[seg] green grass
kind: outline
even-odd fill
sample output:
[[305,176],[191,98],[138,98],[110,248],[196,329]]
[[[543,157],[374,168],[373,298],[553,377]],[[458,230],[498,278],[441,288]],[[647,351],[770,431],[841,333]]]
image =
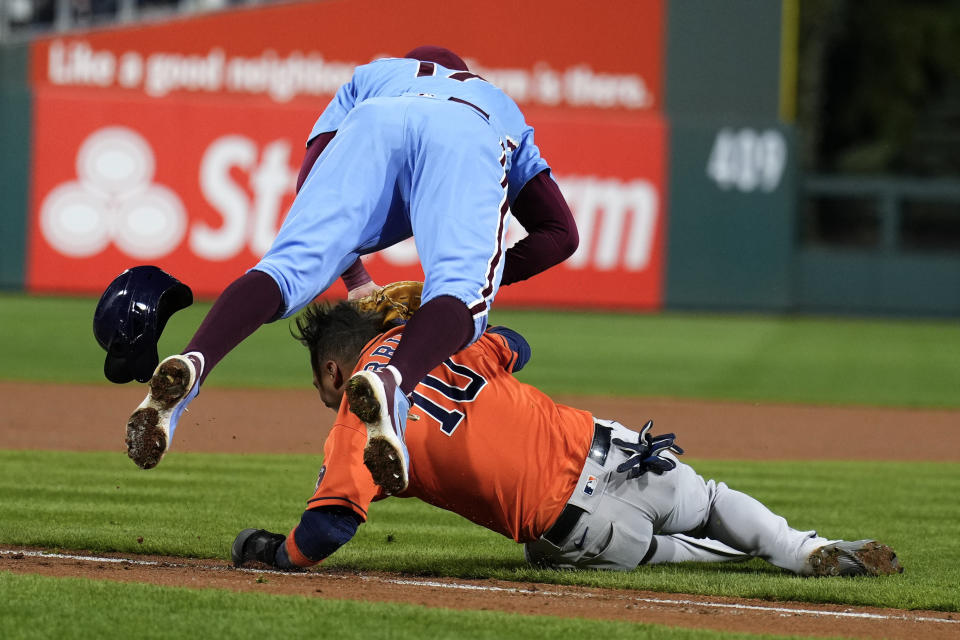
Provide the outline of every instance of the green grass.
[[[605,314],[495,310],[491,322],[513,327],[525,335],[533,347],[533,360],[519,377],[549,393],[580,393],[619,396],[654,396],[827,404],[960,408],[960,325],[950,321],[835,319],[782,316],[663,314]],[[0,374],[7,379],[107,384],[102,374],[103,352],[95,342],[91,326],[96,300],[0,294],[0,351],[9,365]],[[209,378],[208,384],[222,386],[279,387],[309,387],[310,377],[305,350],[290,337],[286,320],[262,328],[230,354]],[[181,351],[210,306],[199,303],[173,316],[161,340],[160,355]]]
[[[758,560],[737,564],[654,566],[628,573],[539,571],[525,566],[521,546],[454,515],[413,500],[391,499],[374,505],[354,540],[325,562],[326,567],[469,578],[477,577],[713,595],[960,611],[960,465],[927,463],[699,461],[697,470],[756,496],[800,529],[815,528],[829,537],[876,537],[896,547],[907,572],[886,579],[808,580],[791,576]],[[528,337],[535,356],[520,378],[553,394],[568,393],[915,407],[960,408],[960,327],[949,321],[907,321],[682,314],[594,314],[496,310],[491,322],[509,325]],[[211,455],[171,453],[158,470],[140,472],[122,454],[0,451],[0,546],[26,545],[44,548],[227,558],[234,534],[250,525],[287,533],[312,492],[320,460],[317,456]],[[343,638],[387,636],[377,621],[386,618],[392,637],[558,637],[562,634],[672,638],[743,636],[610,623],[572,621],[385,605],[52,579],[0,573],[0,637],[252,636],[307,635],[321,628]],[[0,350],[5,364],[0,377],[13,380],[107,384],[102,375],[103,352],[92,337],[93,300],[0,294]],[[264,327],[225,359],[207,382],[215,386],[308,388],[310,377],[304,349],[290,338],[286,321]],[[182,349],[210,306],[198,303],[172,317],[159,346],[162,355]],[[905,441],[904,446],[936,446]]]
[[[705,477],[715,477],[758,498],[800,529],[816,529],[825,536],[852,539],[874,536],[895,547],[907,571],[902,575],[884,579],[816,580],[797,578],[758,560],[735,564],[653,566],[627,573],[542,571],[526,567],[520,545],[456,516],[414,500],[391,499],[372,505],[369,520],[350,543],[324,562],[324,568],[394,571],[425,575],[483,578],[716,595],[960,611],[960,550],[955,543],[960,535],[960,465],[927,463],[799,462],[753,463],[702,460],[694,465]],[[157,469],[143,473],[121,454],[0,451],[0,541],[6,545],[228,558],[230,543],[238,531],[251,525],[285,533],[295,525],[314,484],[319,461],[311,456],[238,456],[171,453]]]
[[340,640],[362,640],[384,638],[399,640],[486,638],[493,640],[577,638],[593,637],[630,640],[738,640],[787,637],[675,629],[660,626],[606,621],[428,608],[411,605],[361,602],[263,594],[177,588],[16,575],[0,571],[0,635],[6,640],[65,638],[85,639],[120,638],[283,638],[331,637]]

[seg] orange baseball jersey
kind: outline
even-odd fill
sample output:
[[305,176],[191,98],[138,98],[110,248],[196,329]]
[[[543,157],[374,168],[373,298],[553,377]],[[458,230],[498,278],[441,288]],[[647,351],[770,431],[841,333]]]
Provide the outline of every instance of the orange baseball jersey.
[[[431,372],[414,390],[405,438],[410,456],[410,480],[408,489],[397,497],[414,497],[457,514],[521,543],[536,539],[553,524],[575,488],[593,436],[593,419],[590,413],[558,404],[534,387],[519,382],[512,374],[517,356],[503,336],[488,332],[472,345],[449,358]],[[349,411],[345,398],[324,447],[324,467],[314,496],[308,501],[308,509],[326,506],[349,507],[365,520],[370,502],[387,497],[373,481],[362,460],[367,437],[364,424]],[[404,330],[399,326],[371,341],[361,355],[356,370],[386,366]]]

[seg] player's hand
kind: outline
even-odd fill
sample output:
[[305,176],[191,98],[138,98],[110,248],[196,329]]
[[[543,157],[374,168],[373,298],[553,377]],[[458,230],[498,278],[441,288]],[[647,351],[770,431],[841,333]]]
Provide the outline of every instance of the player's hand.
[[374,293],[380,288],[380,285],[371,280],[371,281],[357,287],[349,291],[347,297],[348,301],[359,299]]
[[231,556],[235,567],[240,567],[249,562],[259,562],[271,567],[277,567],[275,558],[277,550],[285,541],[286,536],[269,532],[264,529],[250,529],[242,530],[236,538],[231,549]]
[[675,437],[673,433],[651,436],[650,431],[653,425],[653,421],[649,420],[640,431],[638,442],[634,443],[615,438],[611,442],[627,454],[632,454],[629,459],[617,467],[618,472],[627,472],[629,479],[636,478],[649,471],[659,475],[675,468],[677,463],[673,460],[662,455],[668,451],[681,456],[684,450],[674,443]]

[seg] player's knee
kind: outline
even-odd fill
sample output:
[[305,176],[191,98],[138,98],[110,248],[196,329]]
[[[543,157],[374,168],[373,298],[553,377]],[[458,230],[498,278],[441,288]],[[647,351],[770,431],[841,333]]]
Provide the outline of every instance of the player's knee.
[[558,246],[557,250],[558,254],[562,256],[560,261],[565,260],[574,254],[579,247],[579,235],[576,226],[571,226],[566,231],[558,240]]
[[642,566],[652,562],[656,554],[658,547],[656,536],[651,536],[649,542],[646,552],[638,564],[638,566]]
[[428,315],[437,318],[442,317],[444,326],[451,332],[460,335],[458,350],[471,344],[479,338],[486,326],[486,312],[482,314],[483,324],[478,334],[474,310],[462,298],[456,295],[443,293],[445,294],[435,295],[423,301],[419,309],[416,313],[423,321]]

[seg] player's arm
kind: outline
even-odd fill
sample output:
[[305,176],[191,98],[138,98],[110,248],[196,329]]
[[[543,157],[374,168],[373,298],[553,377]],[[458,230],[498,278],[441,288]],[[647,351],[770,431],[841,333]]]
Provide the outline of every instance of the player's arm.
[[573,215],[557,184],[550,176],[549,170],[543,170],[528,181],[519,192],[511,207],[514,218],[524,227],[528,234],[507,251],[501,284],[508,285],[531,277],[561,262],[574,253],[579,243],[579,237]]
[[306,150],[297,179],[296,188],[296,192],[298,193],[317,160],[322,152],[335,135],[336,130],[319,134],[311,139],[307,144]]
[[358,526],[365,520],[370,501],[383,497],[363,463],[363,450],[368,436],[362,425],[343,424],[344,420],[351,421],[349,410],[344,406],[324,445],[324,462],[313,497],[308,502],[299,522],[287,536],[260,529],[245,529],[235,539],[231,553],[234,564],[239,567],[248,561],[256,561],[285,570],[308,567],[318,563],[353,538]]
[[293,570],[313,566],[334,552],[351,539],[362,521],[356,513],[344,507],[322,507],[317,509],[305,511],[299,524],[286,536],[263,530],[247,529],[240,533],[234,542],[231,555],[235,565],[240,566],[249,561],[256,561],[283,570]]
[[303,568],[315,565],[333,553],[354,536],[362,520],[353,510],[345,507],[328,506],[305,511],[300,522],[285,539],[285,543],[275,552],[275,565],[282,569]]
[[500,361],[506,371],[512,373],[518,372],[529,362],[532,352],[530,345],[522,335],[515,331],[504,326],[494,326],[487,329],[487,333],[497,335],[500,344],[502,357]]

